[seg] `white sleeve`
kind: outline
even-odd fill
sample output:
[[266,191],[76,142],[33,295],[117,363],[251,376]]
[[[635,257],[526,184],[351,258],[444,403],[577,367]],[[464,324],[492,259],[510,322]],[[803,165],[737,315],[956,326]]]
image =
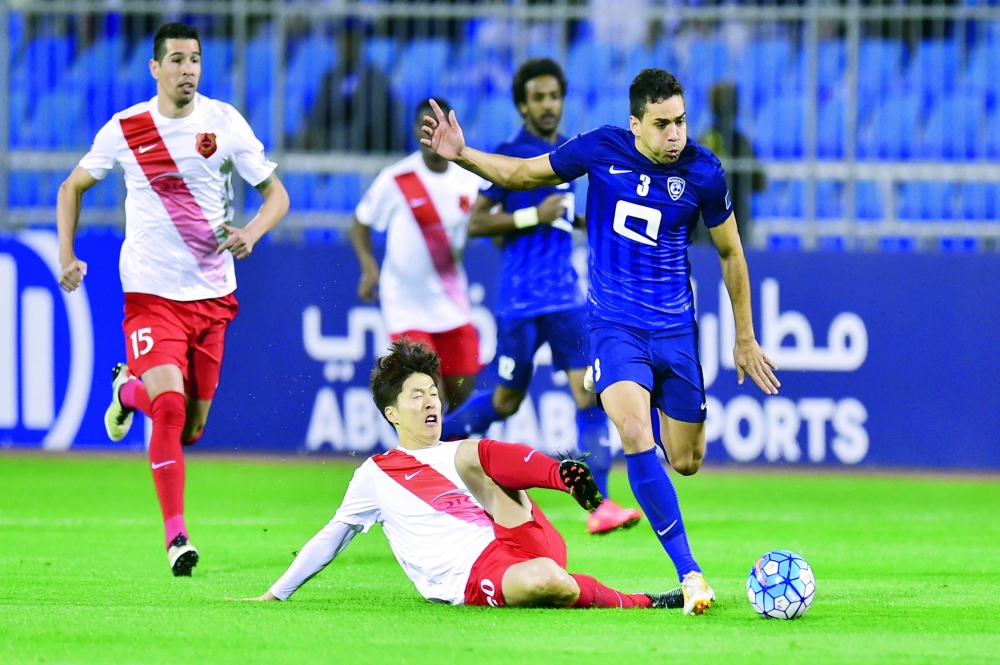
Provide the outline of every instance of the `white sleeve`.
[[255,187],[268,178],[275,170],[277,165],[266,157],[264,147],[242,115],[234,108],[229,108],[232,116],[231,137],[233,145],[233,157],[238,172],[242,178]]
[[395,208],[399,203],[401,196],[393,176],[385,171],[381,171],[373,182],[355,209],[355,215],[360,223],[379,232],[385,232]]
[[348,487],[344,500],[333,519],[303,547],[289,568],[269,590],[278,598],[284,601],[302,585],[318,573],[346,548],[355,535],[368,531],[381,518],[377,492],[371,475],[370,460],[357,469]]
[[78,165],[85,170],[93,177],[101,181],[114,166],[117,160],[117,150],[119,141],[122,137],[120,122],[117,118],[113,118],[103,126],[96,135],[90,150],[81,160]]
[[356,534],[362,531],[361,526],[349,525],[334,519],[329,523],[306,544],[297,555],[287,571],[271,586],[270,591],[275,597],[283,601],[288,599],[296,590],[325,568],[332,560],[344,550]]

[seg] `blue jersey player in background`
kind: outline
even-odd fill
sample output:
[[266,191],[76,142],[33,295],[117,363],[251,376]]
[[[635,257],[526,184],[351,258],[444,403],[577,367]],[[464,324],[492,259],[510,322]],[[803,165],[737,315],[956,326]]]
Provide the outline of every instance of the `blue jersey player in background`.
[[[512,191],[495,184],[482,192],[473,207],[469,223],[469,235],[501,238],[503,253],[497,310],[499,383],[493,391],[479,391],[444,421],[443,439],[465,438],[474,433],[484,433],[491,424],[516,413],[527,392],[533,373],[534,353],[547,341],[551,350],[553,367],[566,373],[577,408],[578,448],[587,455],[587,461],[605,501],[588,519],[587,528],[593,534],[634,525],[642,518],[639,510],[623,508],[608,498],[607,478],[612,462],[610,448],[606,446],[608,420],[593,395],[584,389],[584,376],[588,365],[587,340],[588,329],[587,312],[572,262],[574,225],[583,219],[575,216],[572,182],[525,191]],[[567,83],[561,67],[549,58],[528,59],[515,74],[512,85],[513,100],[525,124],[513,138],[497,147],[497,153],[525,159],[547,154],[567,139],[558,133]]]
[[507,189],[524,190],[556,185],[589,174],[587,221],[590,250],[588,308],[595,385],[605,409],[622,437],[631,488],[682,580],[686,614],[702,614],[715,598],[690,551],[675,491],[655,452],[650,405],[657,406],[660,432],[669,462],[683,476],[696,473],[705,449],[705,396],[699,357],[687,250],[694,225],[703,218],[718,252],[736,323],[735,364],[740,385],[748,375],[766,394],[776,394],[780,385],[772,370],[777,369],[757,343],[753,327],[748,270],[721,165],[712,153],[687,139],[686,111],[682,85],[665,70],[647,69],[639,73],[630,86],[629,130],[608,126],[577,136],[547,155],[526,159],[484,153],[467,146],[454,111],[447,116],[435,107],[435,117],[425,117],[423,142],[442,156]]

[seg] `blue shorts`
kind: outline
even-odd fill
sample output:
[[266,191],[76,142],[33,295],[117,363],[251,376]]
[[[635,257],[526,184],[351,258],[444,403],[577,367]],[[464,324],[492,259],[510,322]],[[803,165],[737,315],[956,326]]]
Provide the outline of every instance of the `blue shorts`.
[[588,319],[585,306],[531,317],[501,318],[497,320],[498,358],[498,374],[501,385],[513,390],[522,391],[527,390],[533,374],[533,361],[535,353],[543,343],[548,342],[551,350],[553,368],[559,370],[584,369],[587,365],[587,339]]
[[590,337],[593,361],[595,387],[598,393],[618,381],[631,381],[649,389],[652,404],[673,419],[693,423],[705,422],[706,416],[706,396],[698,349],[698,329],[696,324],[677,330],[651,332],[627,326],[603,323],[591,326]]

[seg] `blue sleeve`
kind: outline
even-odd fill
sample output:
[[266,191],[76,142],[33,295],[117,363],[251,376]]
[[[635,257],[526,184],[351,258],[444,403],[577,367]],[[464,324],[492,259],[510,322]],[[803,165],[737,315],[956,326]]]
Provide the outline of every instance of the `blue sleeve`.
[[558,177],[564,182],[572,181],[587,174],[597,146],[602,128],[598,128],[575,136],[557,148],[549,154],[551,166]]
[[699,199],[702,216],[707,228],[712,228],[718,226],[725,222],[732,212],[732,203],[725,177],[725,173],[721,165],[717,160],[713,159],[708,168],[708,176],[701,190]]

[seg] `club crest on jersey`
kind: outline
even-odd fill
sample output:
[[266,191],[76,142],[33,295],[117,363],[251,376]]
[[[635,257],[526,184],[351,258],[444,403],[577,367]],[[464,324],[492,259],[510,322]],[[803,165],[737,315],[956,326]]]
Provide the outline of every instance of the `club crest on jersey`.
[[209,158],[216,152],[217,148],[216,135],[213,133],[201,133],[197,135],[196,144],[198,152],[205,158]]
[[670,177],[667,181],[667,189],[669,195],[673,201],[678,201],[684,192],[686,184],[685,180],[679,177]]
[[462,213],[465,214],[469,212],[471,208],[471,201],[469,196],[465,195],[461,195],[459,199],[459,206]]

